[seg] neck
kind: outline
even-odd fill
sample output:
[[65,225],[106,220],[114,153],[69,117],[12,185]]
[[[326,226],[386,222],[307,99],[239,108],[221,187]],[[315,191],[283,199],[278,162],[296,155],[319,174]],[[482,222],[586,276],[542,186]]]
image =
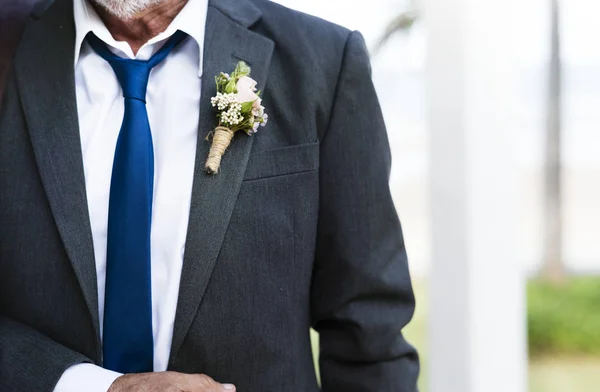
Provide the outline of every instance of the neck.
[[92,2],[93,6],[115,40],[127,42],[131,47],[134,54],[148,41],[166,30],[173,20],[185,6],[188,0],[166,0],[157,4],[153,4],[130,19],[121,19],[99,6]]

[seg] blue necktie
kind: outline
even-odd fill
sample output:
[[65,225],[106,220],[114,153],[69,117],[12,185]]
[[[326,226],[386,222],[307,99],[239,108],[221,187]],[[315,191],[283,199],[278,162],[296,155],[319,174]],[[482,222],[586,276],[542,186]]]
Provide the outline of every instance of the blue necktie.
[[153,350],[151,279],[151,244],[150,240],[154,174],[153,144],[146,106],[146,92],[151,70],[165,59],[170,52],[187,36],[178,30],[171,38],[149,61],[123,59],[113,54],[100,39],[90,33],[87,38],[92,48],[111,65],[123,90],[124,104],[124,117],[117,142],[113,164],[110,193],[108,224],[106,282],[103,333],[104,368],[123,373],[153,372]]

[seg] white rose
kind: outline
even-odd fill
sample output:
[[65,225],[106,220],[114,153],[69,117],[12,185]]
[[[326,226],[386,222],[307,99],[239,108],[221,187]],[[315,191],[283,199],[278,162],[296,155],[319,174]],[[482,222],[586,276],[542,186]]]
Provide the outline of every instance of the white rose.
[[256,87],[257,82],[247,76],[242,76],[238,81],[236,85],[237,89],[237,100],[242,103],[249,102],[253,102],[259,99],[258,95],[255,93]]

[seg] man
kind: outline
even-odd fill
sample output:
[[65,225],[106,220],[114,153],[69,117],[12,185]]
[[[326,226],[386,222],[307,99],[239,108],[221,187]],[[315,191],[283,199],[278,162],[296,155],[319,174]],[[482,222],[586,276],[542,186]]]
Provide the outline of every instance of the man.
[[[414,303],[402,234],[389,191],[390,153],[383,120],[372,83],[367,53],[362,35],[263,0],[56,0],[38,4],[21,39],[7,83],[0,118],[0,391],[256,391],[319,391],[312,360],[309,327],[320,332],[320,376],[323,391],[415,392],[419,359],[400,332],[413,316]],[[214,76],[231,71],[240,60],[250,65],[269,116],[269,124],[254,135],[236,134],[217,175],[207,174],[203,167],[211,144],[205,139],[218,123],[210,102],[215,93]]]

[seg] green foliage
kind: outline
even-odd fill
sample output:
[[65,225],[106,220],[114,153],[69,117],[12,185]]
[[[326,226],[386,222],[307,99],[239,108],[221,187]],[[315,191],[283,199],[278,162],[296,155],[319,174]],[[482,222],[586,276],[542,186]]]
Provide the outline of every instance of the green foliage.
[[566,354],[583,354],[600,355],[600,277],[579,277],[572,278],[563,285],[558,285],[538,280],[531,281],[528,285],[528,334],[530,353],[534,355],[557,353]]
[[251,73],[251,69],[245,62],[241,61],[239,62],[238,62],[231,76],[236,80],[243,76],[249,76]]
[[239,79],[244,76],[250,76],[251,72],[251,69],[244,61],[239,61],[231,75],[222,72],[214,78],[215,80],[217,88],[217,92],[225,94],[237,93],[237,87],[236,85]]
[[246,102],[242,103],[242,110],[241,108],[242,113],[247,113],[251,112],[253,105],[254,105],[254,101],[249,101],[251,102]]

